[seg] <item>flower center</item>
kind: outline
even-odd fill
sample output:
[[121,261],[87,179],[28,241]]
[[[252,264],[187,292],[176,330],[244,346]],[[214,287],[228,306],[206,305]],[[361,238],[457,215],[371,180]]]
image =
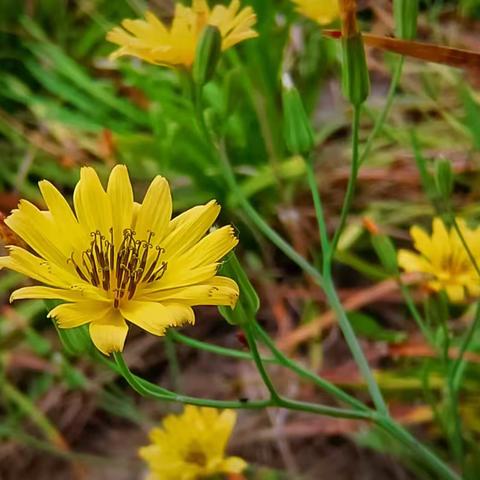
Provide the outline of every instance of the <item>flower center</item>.
[[189,449],[185,457],[185,461],[188,463],[192,463],[197,465],[201,467],[205,467],[207,464],[207,457],[205,453],[198,447],[200,446],[195,445]]
[[72,262],[79,277],[83,280],[114,294],[114,307],[117,308],[121,299],[127,296],[128,300],[132,298],[139,284],[143,282],[148,283],[158,280],[163,276],[167,268],[167,261],[160,261],[160,257],[164,250],[160,245],[155,246],[156,253],[152,255],[150,252],[153,248],[151,240],[155,233],[149,231],[147,240],[136,240],[136,231],[126,228],[123,232],[123,239],[118,249],[115,249],[113,238],[113,229],[110,227],[110,239],[106,239],[98,230],[90,233],[92,240],[89,248],[82,252],[82,263],[81,267],[74,259],[72,255],[68,261]]

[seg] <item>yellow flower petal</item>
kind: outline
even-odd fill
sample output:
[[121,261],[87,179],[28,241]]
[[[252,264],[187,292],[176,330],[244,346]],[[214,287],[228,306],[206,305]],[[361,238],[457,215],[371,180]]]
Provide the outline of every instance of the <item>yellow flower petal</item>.
[[39,187],[46,204],[51,214],[59,235],[63,239],[67,240],[70,245],[72,250],[82,251],[88,246],[89,240],[88,233],[83,230],[79,224],[72,210],[63,196],[50,182],[44,180],[39,183]]
[[175,218],[170,222],[166,236],[161,242],[161,246],[165,249],[166,257],[170,257],[174,255],[179,255],[187,251],[201,239],[216,220],[220,211],[220,207],[214,199],[205,205],[193,207]]
[[107,314],[99,319],[92,320],[89,326],[89,332],[93,343],[101,352],[107,355],[113,352],[121,352],[123,349],[125,341],[128,331],[128,327],[126,323],[118,310],[110,309]]
[[238,243],[238,238],[236,237],[234,229],[230,226],[226,226],[212,232],[197,243],[190,251],[186,253],[190,258],[191,265],[195,267],[207,265],[205,264],[216,262],[232,250]]
[[237,301],[239,294],[237,283],[228,277],[215,276],[206,283],[177,288],[162,289],[143,295],[144,298],[150,301],[175,302],[191,306],[200,305],[222,305],[234,307]]
[[27,201],[21,200],[17,209],[5,220],[6,224],[41,256],[45,259],[59,266],[64,266],[67,259],[71,253],[71,248],[59,234],[58,229],[49,216],[45,215],[35,206]]
[[426,273],[430,271],[431,267],[429,263],[421,256],[410,251],[401,249],[398,253],[398,265],[406,271],[409,272],[422,272]]
[[135,229],[138,239],[148,239],[148,232],[154,232],[154,237],[153,241],[157,243],[161,240],[166,231],[172,215],[172,203],[169,186],[165,178],[157,176],[153,181],[147,191],[144,199],[141,205],[136,222]]
[[177,304],[160,303],[141,301],[131,301],[120,307],[121,314],[129,321],[152,334],[160,336],[164,335],[167,328],[171,326],[180,326],[186,323],[194,324],[195,319],[193,310],[188,306]]
[[107,189],[107,193],[110,198],[113,225],[114,239],[115,244],[118,248],[123,238],[123,234],[124,230],[131,227],[133,216],[133,193],[127,169],[124,165],[118,165],[112,169],[109,179]]
[[464,288],[460,285],[446,285],[445,290],[451,302],[455,303],[459,303],[463,301],[465,298],[465,293]]
[[64,300],[70,302],[80,302],[89,299],[97,299],[100,301],[106,301],[107,299],[99,294],[99,290],[87,285],[83,285],[79,287],[70,289],[61,289],[42,286],[37,286],[25,287],[15,290],[11,295],[10,300],[11,302],[22,299],[53,299]]
[[248,465],[246,461],[239,457],[229,457],[223,460],[219,468],[223,473],[232,474],[240,474],[246,469]]
[[195,284],[200,284],[206,282],[216,275],[219,265],[215,263],[196,268],[192,268],[188,262],[188,258],[184,257],[171,259],[168,264],[166,272],[160,280],[143,286],[139,290],[139,295],[146,295],[156,291],[172,288],[177,288],[186,287]]
[[315,21],[321,25],[325,25],[332,22],[338,18],[340,14],[339,4],[339,0],[292,0],[296,6],[299,13]]
[[9,257],[0,257],[0,268],[7,268],[32,278],[40,282],[57,287],[65,288],[69,287],[73,278],[70,272],[63,270],[36,256],[22,248],[15,246],[8,247]]
[[109,231],[112,225],[112,214],[110,202],[110,198],[104,190],[94,169],[90,167],[83,167],[81,170],[80,180],[77,185],[74,192],[74,204],[77,217],[81,225],[90,233],[99,231],[108,239]]
[[111,303],[87,300],[74,303],[67,303],[56,306],[48,313],[48,317],[55,319],[59,328],[74,328],[94,321],[98,321],[107,316],[112,309]]

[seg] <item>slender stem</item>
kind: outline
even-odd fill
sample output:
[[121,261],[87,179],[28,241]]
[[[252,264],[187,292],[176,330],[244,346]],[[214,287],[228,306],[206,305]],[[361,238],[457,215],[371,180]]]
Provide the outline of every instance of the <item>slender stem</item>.
[[455,391],[459,390],[461,379],[463,372],[463,368],[462,368],[465,364],[464,357],[473,339],[475,333],[480,327],[480,302],[478,302],[475,317],[469,328],[465,337],[460,347],[459,353],[453,364],[452,368],[451,373],[452,380]]
[[280,401],[280,396],[272,382],[268,373],[265,368],[257,347],[255,338],[254,331],[250,322],[245,325],[244,330],[249,347],[254,361],[262,379],[270,394],[272,401],[278,404]]
[[453,471],[435,454],[431,450],[415,439],[409,432],[396,422],[390,418],[386,417],[380,417],[375,421],[379,426],[410,449],[415,455],[422,458],[426,464],[430,466],[431,470],[436,473],[438,480],[461,480],[461,477],[457,473]]
[[341,303],[330,276],[325,279],[325,292],[329,304],[335,313],[341,330],[354,359],[362,375],[367,383],[367,386],[377,411],[383,414],[388,414],[388,409],[377,382],[365,356],[345,311]]
[[404,62],[404,58],[402,55],[398,60],[395,66],[385,104],[381,113],[377,118],[373,128],[367,140],[359,161],[360,165],[364,162],[369,155],[371,151],[374,141],[382,129],[388,115],[391,109],[402,73]]
[[354,106],[353,109],[352,132],[352,154],[351,171],[344,199],[339,222],[332,241],[329,255],[325,257],[324,266],[324,276],[326,270],[329,270],[340,238],[346,223],[348,215],[351,209],[352,202],[354,197],[355,189],[360,165],[359,160],[359,134],[360,122],[361,106]]
[[453,213],[449,212],[449,215],[452,222],[454,228],[457,233],[466,252],[471,262],[475,269],[476,273],[480,276],[480,269],[474,255],[469,247],[463,234]]
[[409,290],[407,286],[398,278],[400,289],[403,297],[411,314],[428,343],[432,346],[435,346],[435,343],[432,337],[432,335],[420,313],[415,305]]
[[[322,276],[314,266],[310,263],[301,255],[292,248],[278,233],[273,230],[257,212],[244,196],[241,192],[237,198],[247,216],[263,234],[280,250],[306,273],[312,277],[320,287],[323,287],[323,280]],[[238,194],[239,189],[235,190]]]
[[158,399],[164,401],[171,401],[188,404],[218,408],[255,409],[260,409],[274,405],[270,400],[252,401],[223,401],[219,400],[198,398],[179,394],[169,391],[143,379],[133,374],[129,369],[121,353],[113,353],[114,361],[113,366],[107,359],[107,364],[114,370],[121,374],[133,389],[143,396]]
[[338,387],[305,368],[298,363],[284,355],[277,347],[272,339],[255,320],[255,332],[258,337],[270,350],[279,363],[293,371],[301,377],[310,381],[337,400],[341,401],[353,408],[365,411],[369,411],[369,408],[361,402]]
[[305,158],[305,164],[307,175],[307,179],[313,200],[321,244],[322,249],[322,253],[324,256],[329,254],[329,250],[330,248],[328,236],[322,204],[315,176],[313,165],[313,160],[310,154],[310,158]]
[[[324,274],[328,273],[329,281],[327,282],[314,266],[309,263],[306,259],[295,251],[292,247],[269,226],[250,204],[243,194],[237,183],[227,155],[222,147],[217,146],[204,122],[199,119],[200,127],[205,128],[205,132],[213,148],[217,150],[218,158],[222,166],[228,185],[235,194],[243,209],[250,219],[265,236],[307,273],[311,275],[323,289],[330,305],[335,312],[340,326],[353,357],[366,381],[371,396],[377,409],[383,413],[388,411],[377,383],[365,357],[335,290],[331,277],[330,268],[325,268]],[[352,174],[342,212],[341,224],[344,224],[353,198],[355,182],[358,172],[358,135],[360,119],[360,107],[355,107],[354,112],[352,140],[353,153],[352,158]],[[331,266],[331,262],[334,251],[333,245],[324,259],[325,266]],[[196,108],[199,117],[203,118],[200,109]],[[342,233],[337,230],[337,237]],[[197,97],[196,102],[200,101]]]
[[47,439],[58,449],[64,451],[68,451],[68,446],[61,434],[37,406],[33,403],[31,399],[20,391],[13,385],[7,381],[3,381],[1,387],[1,391],[4,397],[17,405],[17,406],[44,434]]
[[307,412],[323,415],[336,418],[362,419],[367,420],[371,420],[375,417],[375,412],[368,411],[350,410],[323,405],[315,404],[288,399],[281,397],[277,402],[277,406],[292,410]]
[[449,418],[444,422],[444,426],[453,456],[456,461],[459,465],[463,465],[463,441],[461,433],[461,421],[458,409],[458,399],[456,393],[453,388],[450,366],[449,354],[450,348],[450,334],[448,326],[448,308],[446,296],[441,294],[439,300],[441,307],[441,311],[446,313],[439,314],[440,326],[443,332],[442,353],[442,360],[446,379],[444,392],[446,407]]
[[[223,356],[244,360],[248,360],[252,361],[253,359],[252,354],[238,350],[228,348],[215,345],[192,338],[182,334],[174,329],[171,329],[171,335],[174,340],[190,347]],[[261,357],[263,363],[278,363],[274,358],[268,357]]]
[[[143,396],[151,396],[153,395],[164,400],[171,400],[175,398],[176,394],[168,390],[145,381],[131,372],[124,359],[122,354],[119,352],[114,352],[113,354],[114,361],[117,368],[115,370],[122,375],[133,389]],[[107,365],[110,365],[111,362],[107,360]]]
[[174,391],[180,392],[182,391],[181,380],[181,370],[179,364],[173,334],[174,330],[175,329],[171,328],[167,330],[165,338],[165,350],[166,356],[168,360],[169,370],[171,380],[171,384]]
[[159,387],[132,374],[125,362],[121,353],[113,353],[115,362],[111,367],[116,371],[120,371],[131,387],[143,396],[149,397],[165,401],[172,401],[187,404],[223,409],[223,408],[238,409],[263,409],[269,407],[278,407],[336,417],[342,418],[363,419],[372,419],[372,412],[364,412],[338,408],[324,405],[320,405],[288,399],[277,395],[277,398],[271,398],[266,400],[248,401],[228,401],[198,398],[185,395],[179,395],[172,392],[165,394],[165,389]]

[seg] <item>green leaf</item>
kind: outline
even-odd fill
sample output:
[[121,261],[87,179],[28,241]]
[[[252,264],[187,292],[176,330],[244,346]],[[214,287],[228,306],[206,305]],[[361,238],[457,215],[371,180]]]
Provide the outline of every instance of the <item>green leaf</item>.
[[395,331],[390,329],[386,329],[383,327],[371,316],[361,312],[349,312],[348,317],[353,328],[357,334],[371,340],[380,341],[384,341],[390,343],[399,343],[405,340],[408,336],[403,332]]

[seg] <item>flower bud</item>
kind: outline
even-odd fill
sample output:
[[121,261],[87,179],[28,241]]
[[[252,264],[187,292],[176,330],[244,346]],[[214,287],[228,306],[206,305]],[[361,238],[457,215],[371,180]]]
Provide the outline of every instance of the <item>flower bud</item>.
[[446,159],[439,159],[436,161],[435,168],[434,179],[436,188],[439,195],[442,199],[447,200],[449,199],[453,191],[453,187],[454,181],[450,161]]
[[[70,356],[78,356],[86,352],[91,349],[93,345],[88,332],[88,325],[84,325],[79,327],[64,329],[58,327],[55,320],[52,320],[56,329],[65,352]],[[53,300],[43,300],[48,310],[52,310],[56,306],[60,304],[61,302]]]
[[284,136],[287,148],[291,154],[296,154],[305,155],[309,153],[314,146],[314,138],[312,129],[299,94],[297,90],[294,86],[288,74],[284,74],[283,79],[283,90],[282,95],[284,118]]
[[382,265],[386,271],[390,275],[397,276],[399,273],[397,261],[397,253],[392,241],[387,235],[381,234],[375,234],[371,236],[371,242],[374,249]]
[[215,26],[211,25],[207,25],[203,31],[196,50],[196,54],[193,69],[193,77],[194,81],[197,86],[202,86],[210,80],[213,76],[221,54],[221,48],[222,38],[219,29]]
[[247,276],[238,259],[233,252],[226,260],[222,266],[221,273],[235,280],[239,287],[240,295],[236,305],[233,309],[229,307],[222,306],[218,307],[219,311],[228,323],[235,325],[240,325],[244,324],[255,317],[260,305],[259,297]]
[[357,106],[361,105],[368,97],[370,90],[370,83],[363,41],[361,33],[357,33],[353,36],[348,37],[342,36],[343,58],[342,85],[344,96],[349,100],[352,105]]

